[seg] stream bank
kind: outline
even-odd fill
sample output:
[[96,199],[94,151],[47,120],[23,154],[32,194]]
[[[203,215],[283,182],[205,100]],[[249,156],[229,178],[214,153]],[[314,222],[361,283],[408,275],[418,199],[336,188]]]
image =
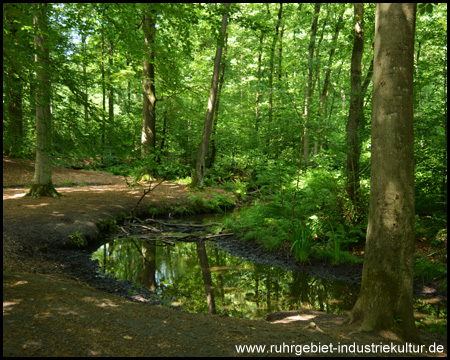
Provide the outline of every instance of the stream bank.
[[[225,313],[231,316],[265,319],[265,315],[275,311],[299,309],[303,306],[337,314],[342,314],[352,309],[358,294],[361,277],[362,265],[332,265],[314,259],[303,265],[295,262],[288,252],[268,252],[261,249],[258,243],[250,241],[245,242],[235,237],[223,228],[225,220],[237,214],[229,212],[225,215],[200,215],[184,217],[180,219],[130,219],[114,233],[107,236],[106,242],[92,255],[100,264],[102,271],[119,279],[129,279],[145,288],[154,287],[158,294],[172,297],[172,304],[180,305],[183,311],[194,312],[208,312],[207,303],[213,303],[218,314]],[[446,304],[442,294],[436,293],[436,288],[426,287],[417,281],[416,292],[420,297],[414,300],[416,308],[424,307],[423,301],[433,301],[434,306],[438,307],[437,314],[446,317]],[[199,250],[198,241],[207,242],[202,256]],[[210,287],[215,289],[209,296],[204,296]],[[165,304],[170,304],[171,299],[164,299]],[[206,258],[206,264],[202,263],[201,258]],[[427,309],[425,314],[436,309]],[[437,304],[438,295],[441,301]]]
[[[71,240],[68,236],[78,232],[95,239],[98,223],[105,219],[111,219],[133,208],[142,193],[125,185],[108,184],[110,174],[95,174],[95,182],[109,185],[57,187],[66,196],[61,199],[46,198],[34,199],[24,196],[25,188],[4,188],[13,185],[25,185],[26,181],[19,183],[8,183],[9,178],[19,181],[26,178],[20,172],[28,172],[29,165],[12,167],[4,159],[3,220],[3,356],[237,356],[236,345],[245,344],[263,345],[286,344],[298,345],[316,343],[365,344],[396,343],[391,334],[364,333],[357,336],[349,335],[355,326],[342,325],[343,317],[330,314],[312,314],[307,311],[291,314],[296,318],[276,325],[265,321],[238,319],[202,314],[191,314],[155,306],[149,306],[98,290],[86,284],[83,278],[114,294],[129,291],[128,285],[120,282],[95,278],[95,266],[87,253],[77,250],[63,250],[64,245]],[[164,209],[167,204],[181,207],[192,193],[180,184],[164,183],[143,200],[137,211],[154,207]],[[445,351],[436,355],[446,355],[446,338],[436,334],[422,333],[425,343],[444,344]],[[61,181],[69,181],[80,173],[74,170],[62,169]],[[323,333],[306,327],[312,317]],[[82,183],[89,183],[89,174],[83,174]],[[248,352],[244,355],[257,356],[262,354]],[[292,356],[292,353],[277,354],[263,354]],[[326,356],[342,356],[336,352]]]

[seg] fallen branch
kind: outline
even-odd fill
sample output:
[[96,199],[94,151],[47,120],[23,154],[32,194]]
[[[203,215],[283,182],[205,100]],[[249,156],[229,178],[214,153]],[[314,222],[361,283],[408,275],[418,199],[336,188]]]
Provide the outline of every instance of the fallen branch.
[[176,223],[166,222],[160,220],[150,219],[150,218],[145,220],[146,223],[158,223],[166,226],[179,227],[192,227],[197,228],[213,226],[223,226],[223,224],[214,222],[203,224],[180,223]]
[[232,236],[235,234],[233,233],[226,233],[224,234],[220,234],[204,236],[202,238],[206,239],[210,240],[209,239],[221,237],[228,236]]
[[135,206],[131,211],[132,212],[134,212],[142,200],[148,193],[152,191],[164,181],[165,180],[161,180],[159,183],[152,188],[151,186],[152,184],[149,185],[149,189],[148,190],[144,190],[144,192],[143,194]]
[[131,223],[130,226],[133,227],[139,227],[150,231],[157,232],[161,232],[163,231],[152,226],[148,226],[139,224]]
[[201,240],[209,240],[222,237],[229,236],[233,236],[233,233],[226,233],[224,234],[206,235],[202,235],[190,234],[178,236],[179,235],[169,235],[165,236],[163,235],[155,237],[153,234],[128,234],[117,238],[124,239],[129,239],[133,241],[133,239],[140,239],[146,241],[160,241],[168,244],[175,247],[175,243],[166,239],[177,241],[183,241],[185,242]]

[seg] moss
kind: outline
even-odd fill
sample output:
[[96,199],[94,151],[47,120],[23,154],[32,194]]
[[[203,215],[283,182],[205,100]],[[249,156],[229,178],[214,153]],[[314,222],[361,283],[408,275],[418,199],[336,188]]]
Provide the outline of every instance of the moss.
[[57,192],[52,183],[48,184],[34,184],[32,185],[30,190],[26,195],[26,196],[30,196],[33,198],[40,198],[46,196],[54,197],[55,198],[59,198],[63,196],[63,195],[58,192]]

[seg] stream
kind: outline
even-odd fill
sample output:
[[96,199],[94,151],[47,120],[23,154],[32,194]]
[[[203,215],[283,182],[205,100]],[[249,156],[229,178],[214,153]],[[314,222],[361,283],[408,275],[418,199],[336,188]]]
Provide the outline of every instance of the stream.
[[[227,236],[219,237],[214,233],[223,228],[220,224],[225,222],[226,215],[188,216],[182,219],[172,219],[139,221],[120,228],[118,232],[109,236],[107,242],[91,255],[97,261],[104,274],[110,274],[120,280],[129,280],[155,292],[164,299],[165,305],[179,307],[184,311],[198,313],[212,313],[240,318],[265,319],[268,314],[280,311],[311,309],[337,314],[344,314],[352,309],[359,293],[359,285],[351,280],[356,276],[352,273],[348,281],[340,281],[325,275],[317,276],[299,270],[297,265],[286,266],[261,256],[255,258],[255,253],[252,249],[239,247],[239,252],[234,247],[242,242]],[[415,306],[426,318],[446,316],[446,303],[436,303],[415,297]],[[204,224],[214,224],[205,228]]]

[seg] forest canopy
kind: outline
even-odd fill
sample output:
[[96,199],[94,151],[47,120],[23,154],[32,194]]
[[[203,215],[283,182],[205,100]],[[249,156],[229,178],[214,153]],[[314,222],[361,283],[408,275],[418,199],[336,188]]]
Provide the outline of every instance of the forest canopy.
[[[46,39],[49,52],[50,102],[52,129],[49,155],[54,165],[105,168],[118,174],[137,175],[148,173],[152,176],[173,179],[191,177],[204,124],[215,54],[217,45],[223,48],[218,89],[211,137],[206,158],[206,185],[227,182],[248,192],[260,189],[270,192],[299,187],[308,179],[299,175],[310,169],[317,169],[332,187],[349,176],[347,154],[357,152],[360,197],[356,202],[346,184],[343,208],[353,206],[358,213],[346,212],[348,216],[363,217],[370,178],[370,130],[375,4],[366,4],[364,11],[364,32],[360,64],[360,93],[361,107],[356,133],[357,145],[348,143],[348,121],[352,94],[351,71],[354,42],[353,6],[349,4],[232,4],[227,11],[229,15],[226,37],[221,34],[221,23],[224,7],[218,4],[72,4],[59,3],[48,5]],[[447,4],[419,4],[416,28],[414,68],[414,107],[416,207],[426,212],[446,206],[447,76]],[[33,20],[33,8],[25,4],[3,4],[3,11],[3,128],[3,155],[33,159],[36,148],[36,72],[40,65],[35,60],[38,51],[32,42],[37,27]],[[154,115],[150,150],[143,158],[143,82],[146,78],[151,83]],[[142,76],[145,60],[150,65],[151,75]]]

